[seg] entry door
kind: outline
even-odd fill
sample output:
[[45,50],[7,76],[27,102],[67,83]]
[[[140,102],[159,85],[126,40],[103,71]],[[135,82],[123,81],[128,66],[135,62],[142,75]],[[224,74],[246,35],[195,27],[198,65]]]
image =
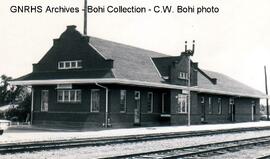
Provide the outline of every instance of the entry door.
[[169,98],[170,98],[168,93],[162,93],[162,100],[161,98],[162,102],[161,100],[162,104],[162,111],[161,109],[162,114],[170,114],[170,107]]
[[48,99],[49,91],[47,90],[42,90],[41,93],[41,111],[44,111],[42,112],[46,111],[47,113],[48,109]]
[[205,102],[204,97],[201,97],[201,103],[200,101],[201,105],[201,122],[205,122],[206,119],[204,118],[206,118],[205,115],[206,117],[205,112]]
[[134,125],[140,125],[141,123],[141,104],[140,91],[135,91],[134,96],[135,102],[134,117]]

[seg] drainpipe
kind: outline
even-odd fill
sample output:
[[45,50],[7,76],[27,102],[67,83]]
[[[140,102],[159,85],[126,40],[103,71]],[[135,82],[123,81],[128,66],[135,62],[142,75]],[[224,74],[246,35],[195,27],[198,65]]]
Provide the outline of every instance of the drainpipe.
[[31,99],[32,97],[31,104],[31,113],[30,111],[31,114],[30,119],[30,123],[32,126],[33,122],[33,114],[34,100],[34,89],[32,85],[31,92],[31,97],[32,95]]
[[108,126],[108,88],[99,84],[96,82],[95,84],[100,87],[105,89],[106,91],[106,97],[105,112],[105,128],[109,127]]

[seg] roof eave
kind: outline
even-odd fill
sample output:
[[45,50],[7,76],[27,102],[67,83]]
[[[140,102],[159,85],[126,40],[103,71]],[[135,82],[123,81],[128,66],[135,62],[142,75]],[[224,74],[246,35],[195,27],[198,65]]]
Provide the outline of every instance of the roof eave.
[[219,90],[211,89],[197,87],[193,89],[197,90],[196,91],[196,92],[201,93],[210,93],[224,95],[228,95],[242,97],[251,97],[255,98],[268,99],[266,98],[270,99],[270,96],[265,95],[251,94],[241,93],[237,92],[223,91]]
[[113,78],[104,78],[102,79],[66,79],[46,80],[28,80],[22,81],[24,80],[18,81],[9,81],[10,84],[15,85],[26,85],[30,86],[37,85],[45,85],[66,84],[93,84],[97,83],[110,84],[116,84],[131,85],[149,87],[162,88],[180,90],[188,90],[197,92],[202,93],[208,93],[224,95],[228,95],[242,97],[248,97],[265,99],[268,98],[270,99],[270,96],[265,95],[251,94],[239,93],[210,89],[197,87],[197,86],[189,88],[190,87],[170,84],[151,82],[125,79]]
[[183,86],[175,85],[159,83],[143,81],[132,80],[115,78],[104,78],[102,79],[65,79],[47,80],[29,80],[13,81],[9,81],[10,84],[15,85],[26,85],[30,86],[35,85],[46,85],[65,84],[92,84],[96,83],[111,84],[122,84],[129,85],[144,86],[161,88],[178,89],[183,89],[187,90],[189,88],[185,86]]

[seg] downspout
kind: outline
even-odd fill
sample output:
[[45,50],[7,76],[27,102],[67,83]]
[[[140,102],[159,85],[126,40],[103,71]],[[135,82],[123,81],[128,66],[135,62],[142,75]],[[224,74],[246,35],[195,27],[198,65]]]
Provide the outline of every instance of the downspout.
[[30,119],[30,123],[32,126],[33,122],[33,114],[34,100],[34,89],[32,85],[31,92],[32,96],[31,94],[32,97],[30,98],[32,98],[31,103],[31,113],[30,111],[31,114]]
[[105,89],[106,91],[106,99],[105,102],[106,100],[105,109],[105,128],[109,127],[108,126],[108,88],[99,84],[96,82],[95,84],[100,87]]

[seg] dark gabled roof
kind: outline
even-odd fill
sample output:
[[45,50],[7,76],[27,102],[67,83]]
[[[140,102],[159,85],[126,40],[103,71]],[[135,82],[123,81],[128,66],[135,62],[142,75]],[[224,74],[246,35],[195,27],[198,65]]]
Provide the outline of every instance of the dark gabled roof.
[[[164,64],[164,66],[168,66],[168,63],[172,62],[176,57],[163,54],[134,47],[122,44],[101,39],[92,37],[90,39],[90,44],[96,48],[99,52],[101,54],[106,58],[114,60],[114,68],[113,72],[116,78],[142,81],[164,83],[164,79],[159,75],[163,75],[162,70],[167,69],[169,68],[155,68]],[[223,74],[211,71],[201,70],[202,72],[198,71],[198,84],[197,88],[200,88],[214,91],[218,91],[226,93],[243,94],[247,95],[264,96],[265,94]],[[215,85],[209,78],[213,79],[217,78],[217,82]],[[168,62],[163,63],[166,59]],[[159,63],[159,65],[155,65],[155,63]],[[157,71],[160,70],[161,72]],[[178,57],[181,58],[181,56]]]
[[151,59],[151,57],[160,57],[169,56],[167,55],[166,55],[151,51],[143,49],[122,44],[93,37],[90,37],[90,44],[98,50],[100,54],[101,54],[106,58],[115,60],[114,61],[114,67],[113,72],[116,78],[136,80],[140,81],[155,82],[164,82],[164,81],[160,76],[156,68]]
[[[116,79],[126,80],[125,83],[134,81],[141,82],[145,82],[144,84],[160,85],[161,87],[170,85],[169,83],[162,85],[159,84],[166,83],[162,77],[168,68],[156,68],[163,66],[163,63],[167,67],[176,57],[170,56],[152,51],[147,50],[127,45],[114,42],[93,37],[90,37],[89,46],[93,48],[105,59],[113,59],[113,69],[109,70],[92,70],[92,72],[86,71],[81,71],[77,70],[72,72],[68,71],[46,72],[34,72],[14,80],[17,81],[32,81],[28,83],[35,81],[42,80],[54,80],[77,79]],[[206,92],[223,94],[252,96],[254,97],[265,96],[265,94],[231,78],[225,75],[218,73],[210,71],[203,71],[199,69],[198,74],[198,86],[191,87],[196,91],[202,90],[202,92]],[[76,36],[84,38],[79,32],[76,32]],[[217,83],[210,80],[217,78]],[[175,85],[171,85],[173,87],[179,87]]]
[[198,88],[203,88],[210,89],[214,91],[219,91],[238,94],[254,95],[261,96],[265,96],[265,94],[238,81],[226,75],[216,72],[211,71],[203,70],[209,77],[218,79],[216,84],[214,84],[201,73],[198,70]]

